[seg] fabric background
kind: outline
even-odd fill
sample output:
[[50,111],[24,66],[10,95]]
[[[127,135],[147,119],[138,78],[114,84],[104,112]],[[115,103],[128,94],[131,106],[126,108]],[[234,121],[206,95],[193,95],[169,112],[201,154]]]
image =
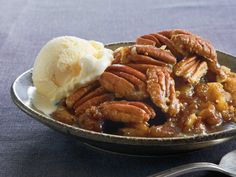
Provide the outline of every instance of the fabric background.
[[[222,51],[236,55],[236,14],[236,1],[232,0],[211,0],[207,1],[203,0],[148,0],[144,1],[138,0],[119,1],[105,0],[70,1],[60,0],[31,0],[0,0],[0,124],[0,176],[7,177],[69,177],[76,176],[101,177],[123,177],[134,176],[141,177],[185,163],[204,161],[219,163],[221,157],[226,153],[236,148],[235,140],[210,148],[176,156],[146,158],[122,156],[96,151],[71,138],[54,131],[34,120],[18,109],[11,101],[9,91],[11,84],[19,74],[32,67],[35,57],[42,46],[53,37],[64,35],[74,35],[82,38],[98,40],[107,43],[116,41],[133,40],[139,35],[171,28],[183,28],[196,33],[210,40],[216,48]],[[195,173],[187,176],[210,176],[214,173]]]

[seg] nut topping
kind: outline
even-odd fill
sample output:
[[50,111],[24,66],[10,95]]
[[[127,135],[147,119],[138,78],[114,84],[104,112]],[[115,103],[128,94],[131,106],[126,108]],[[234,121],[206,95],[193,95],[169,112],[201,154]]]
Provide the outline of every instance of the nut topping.
[[137,45],[131,48],[132,52],[137,52],[137,54],[139,54],[149,56],[157,60],[160,60],[168,64],[175,64],[176,62],[176,58],[164,50],[157,48],[153,46],[147,46]]
[[67,97],[66,102],[67,107],[71,109],[75,112],[76,115],[79,115],[83,113],[89,108],[92,106],[97,106],[106,101],[110,101],[114,99],[114,98],[113,94],[107,92],[103,87],[99,86],[99,82],[96,81],[86,86],[80,88],[73,93],[69,96]]
[[150,34],[141,36],[136,39],[136,44],[143,45],[152,45],[158,47],[158,48],[164,45],[168,47],[166,48],[169,49],[173,55],[177,57],[178,58],[182,58],[181,52],[180,54],[176,49],[175,45],[173,41],[171,41],[171,37],[173,34],[180,33],[182,34],[183,33],[185,34],[186,32],[182,30],[168,30],[166,31],[162,31],[158,33]]
[[136,102],[118,101],[110,101],[112,102],[107,102],[100,105],[100,110],[105,119],[108,119],[116,122],[133,123],[140,123],[148,121],[151,118],[155,117],[155,114],[153,109],[145,104],[141,102]]
[[189,83],[194,84],[198,83],[203,76],[207,73],[208,67],[206,62],[204,61],[199,60],[196,56],[192,57],[187,57],[179,62],[174,66],[174,72],[176,76],[181,76],[189,82]]
[[87,86],[82,87],[77,90],[69,96],[66,99],[66,104],[68,108],[72,108],[73,106],[76,102],[77,101],[80,99],[89,92],[91,91],[95,88],[99,86],[99,82],[97,81],[96,81],[92,83],[87,85]]
[[150,64],[142,64],[130,63],[132,64],[128,64],[126,65],[137,70],[145,74],[146,74],[146,73],[149,68],[154,68],[161,69],[165,68],[170,74],[172,71],[173,70],[169,67],[158,66]]
[[[180,29],[176,29],[174,30],[170,30],[162,31],[158,33],[145,35],[140,37],[136,40],[136,44],[140,44],[147,45],[149,44],[144,41],[148,40],[154,43],[153,46],[160,47],[160,45],[156,45],[156,41],[160,41],[158,42],[161,43],[161,46],[165,45],[172,53],[176,57],[181,60],[183,57],[194,55],[198,55],[206,59],[209,69],[220,76],[220,79],[224,80],[226,76],[224,72],[220,69],[220,66],[217,60],[217,57],[216,52],[213,46],[207,41],[196,35],[186,31]],[[139,40],[141,39],[146,39],[144,40]]]
[[161,45],[160,41],[155,37],[155,34],[149,34],[141,36],[136,39],[136,44],[143,45],[150,45],[158,47],[162,46]]
[[175,44],[176,49],[181,53],[186,56],[194,54],[196,54],[205,58],[207,61],[209,69],[220,76],[220,77],[225,78],[225,74],[220,68],[220,66],[217,59],[217,55],[215,50],[213,46],[207,41],[203,39],[196,35],[192,34],[175,34],[177,35],[172,35],[171,39]]
[[172,35],[171,40],[174,42],[177,49],[180,52],[184,55],[193,54],[197,54],[211,61],[213,61],[217,60],[216,56],[216,52],[212,45],[210,43],[203,39],[195,35],[182,34],[178,34],[176,35]]
[[53,112],[51,116],[57,120],[64,123],[71,125],[73,125],[76,121],[76,117],[67,110],[65,106],[60,105],[60,107],[59,105],[55,112]]
[[174,35],[181,34],[186,34],[190,35],[193,34],[189,32],[181,29],[175,29],[171,30],[164,30],[159,32],[159,34],[160,34],[168,38],[168,39],[172,39],[170,38]]
[[194,34],[180,29],[174,29],[143,35],[137,38],[135,45],[117,48],[113,53],[114,59],[111,65],[99,76],[98,80],[87,85],[79,88],[73,93],[59,102],[58,108],[52,115],[55,120],[89,130],[100,132],[116,134],[127,136],[150,137],[168,137],[209,133],[219,130],[220,126],[224,125],[228,122],[236,122],[236,73],[230,71],[230,69],[219,65],[215,49],[209,42]]
[[163,112],[169,113],[172,116],[176,115],[179,111],[180,109],[180,105],[179,101],[176,97],[175,92],[175,83],[173,79],[170,75],[166,70],[160,70],[151,68],[147,70],[147,78],[148,76],[147,83],[147,90],[152,100],[156,105],[157,106],[161,108]]
[[105,72],[101,75],[99,80],[102,86],[107,90],[114,93],[116,97],[124,97],[128,99],[135,100],[141,100],[148,97],[148,95],[146,91],[146,76],[142,73],[128,66],[115,64],[107,68]]
[[81,104],[78,105],[75,109],[75,114],[78,115],[82,114],[83,113],[89,108],[92,106],[97,106],[104,102],[109,101],[114,99],[114,98],[113,94],[107,93],[105,94],[101,94],[103,95],[96,96],[90,99],[89,99]]
[[147,45],[132,45],[134,46],[120,48],[118,49],[114,52],[114,56],[115,60],[112,62],[115,63],[125,64],[132,63],[149,64],[153,64],[159,66],[164,66],[168,64],[175,64],[176,62],[176,58],[168,52],[164,50],[157,48],[153,46]]

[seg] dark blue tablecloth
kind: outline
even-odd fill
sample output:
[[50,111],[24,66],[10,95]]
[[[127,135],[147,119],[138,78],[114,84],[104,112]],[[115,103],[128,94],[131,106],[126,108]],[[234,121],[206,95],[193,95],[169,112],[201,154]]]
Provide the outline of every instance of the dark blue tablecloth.
[[[171,157],[155,157],[151,158],[129,157],[117,155],[96,151],[71,138],[62,135],[37,122],[19,110],[11,101],[9,91],[11,83],[19,74],[32,67],[36,54],[47,41],[54,37],[64,35],[74,35],[82,38],[98,40],[106,43],[115,41],[134,40],[138,35],[171,28],[184,28],[211,40],[217,49],[236,55],[236,1],[232,0],[223,1],[189,0],[149,0],[143,1],[131,0],[127,1],[95,0],[80,1],[50,0],[31,0],[13,0],[9,1],[0,0],[0,124],[0,176],[7,177],[64,177],[87,176],[121,177],[135,176],[142,177],[178,165],[190,162],[206,161],[217,163],[224,154],[236,148],[236,140],[232,141],[207,149]],[[212,173],[194,173],[193,176],[206,175],[212,175]]]

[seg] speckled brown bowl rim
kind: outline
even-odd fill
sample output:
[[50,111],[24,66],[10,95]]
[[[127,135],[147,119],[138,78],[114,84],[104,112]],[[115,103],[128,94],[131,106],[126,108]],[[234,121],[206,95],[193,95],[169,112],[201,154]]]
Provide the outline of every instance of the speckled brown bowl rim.
[[[11,96],[13,101],[20,109],[33,118],[46,125],[54,129],[85,139],[110,143],[122,144],[131,145],[138,145],[151,146],[156,145],[161,146],[165,146],[169,144],[172,145],[180,145],[188,143],[204,143],[212,141],[220,141],[223,139],[230,139],[236,137],[236,125],[234,128],[208,134],[196,135],[191,136],[175,137],[156,138],[134,137],[123,136],[104,133],[100,133],[88,130],[82,129],[78,127],[72,126],[55,120],[49,116],[42,113],[32,108],[28,105],[24,101],[20,99],[19,94],[16,90],[17,84],[20,83],[20,80],[25,79],[32,73],[32,69],[30,69],[18,76],[13,83],[10,90]],[[133,42],[118,42],[116,43],[112,43],[105,45],[111,49],[118,45],[124,46],[133,44]],[[222,52],[218,51],[216,52],[231,57],[234,57],[230,55]],[[32,86],[29,85],[25,87]],[[32,83],[32,79],[30,82]]]

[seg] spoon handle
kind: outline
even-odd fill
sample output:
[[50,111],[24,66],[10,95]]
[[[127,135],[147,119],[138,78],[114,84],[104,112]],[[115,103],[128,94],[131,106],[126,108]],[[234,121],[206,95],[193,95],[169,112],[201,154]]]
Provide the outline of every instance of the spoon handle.
[[206,162],[200,162],[198,163],[192,163],[184,165],[183,165],[166,170],[149,176],[147,177],[173,177],[188,173],[198,171],[208,170],[211,171],[216,171],[221,172],[228,175],[230,174],[227,172],[219,166],[215,164]]

